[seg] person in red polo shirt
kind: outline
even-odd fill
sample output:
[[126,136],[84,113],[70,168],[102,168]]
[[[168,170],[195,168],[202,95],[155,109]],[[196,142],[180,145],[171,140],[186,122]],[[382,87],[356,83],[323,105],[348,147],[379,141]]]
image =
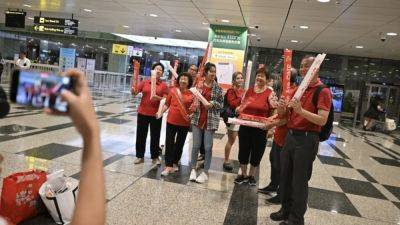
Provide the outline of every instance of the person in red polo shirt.
[[133,92],[131,93],[135,95],[142,91],[142,98],[138,110],[137,122],[136,143],[136,155],[137,159],[133,162],[136,164],[144,163],[144,157],[146,146],[146,142],[149,125],[150,127],[150,146],[151,156],[153,164],[161,165],[161,163],[158,158],[160,151],[159,143],[162,119],[157,119],[156,114],[159,108],[160,100],[168,95],[168,88],[165,82],[162,82],[160,79],[164,72],[164,66],[160,63],[156,63],[152,66],[152,70],[156,71],[157,78],[156,87],[156,94],[151,100],[151,83],[150,79],[142,81],[139,85],[137,93]]
[[[164,170],[160,175],[166,176],[178,170],[178,163],[182,155],[183,147],[189,130],[190,124],[190,116],[192,112],[190,111],[190,107],[193,102],[194,98],[193,94],[189,89],[192,84],[192,78],[189,73],[183,72],[185,73],[180,74],[177,79],[178,83],[175,88],[171,89],[166,101],[163,111],[164,112],[169,108],[167,120],[166,135],[166,147],[165,162],[166,166]],[[162,115],[158,115],[160,119]]]
[[[290,110],[285,110],[285,103],[281,101],[278,108],[278,114],[283,115],[286,111],[288,120],[287,124],[288,132],[285,140],[285,144],[281,153],[281,177],[279,186],[280,190],[282,206],[279,211],[271,214],[270,218],[275,221],[287,220],[280,223],[280,225],[284,225],[288,224],[293,225],[304,224],[304,215],[307,209],[308,189],[308,182],[311,177],[313,162],[317,155],[319,144],[319,133],[321,129],[327,122],[332,102],[332,96],[329,88],[323,88],[319,94],[317,103],[315,106],[312,101],[314,93],[322,83],[317,73],[300,99],[292,99],[286,107]],[[304,77],[315,59],[313,56],[306,56],[301,60],[300,75]]]
[[[278,187],[280,182],[280,159],[281,151],[285,143],[285,138],[287,134],[287,129],[286,122],[283,118],[281,126],[277,125],[275,129],[272,147],[271,148],[269,157],[271,166],[270,181],[269,185],[265,187],[258,190],[259,193],[268,194],[272,192],[277,192],[277,195],[272,198],[266,200],[269,202],[276,204],[280,203],[280,196]],[[298,73],[295,68],[291,68],[290,87],[289,92],[289,96],[292,97],[297,89],[296,80]]]

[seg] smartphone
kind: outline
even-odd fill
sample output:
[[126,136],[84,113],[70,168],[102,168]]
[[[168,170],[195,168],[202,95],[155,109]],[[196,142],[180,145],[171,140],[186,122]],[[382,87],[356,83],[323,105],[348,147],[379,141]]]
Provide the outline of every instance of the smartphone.
[[66,102],[62,101],[60,94],[64,89],[71,90],[73,91],[75,83],[74,79],[70,77],[63,77],[52,73],[24,70],[14,70],[11,81],[10,98],[11,101],[18,104],[32,106],[36,108],[48,108],[63,112],[68,112],[68,106]]

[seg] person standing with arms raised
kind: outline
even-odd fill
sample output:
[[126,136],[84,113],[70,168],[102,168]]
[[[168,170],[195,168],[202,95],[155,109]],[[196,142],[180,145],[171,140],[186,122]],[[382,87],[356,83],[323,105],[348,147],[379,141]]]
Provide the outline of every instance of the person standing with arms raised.
[[164,66],[160,63],[155,63],[152,67],[156,74],[156,87],[155,94],[151,99],[151,83],[150,79],[142,81],[138,86],[138,90],[132,90],[132,94],[137,95],[140,91],[142,94],[142,98],[138,110],[137,122],[136,141],[136,158],[134,162],[136,164],[140,164],[144,162],[144,158],[146,146],[146,142],[149,126],[150,128],[150,147],[152,163],[155,164],[160,165],[159,154],[161,151],[159,144],[162,121],[162,118],[157,119],[156,116],[159,106],[161,99],[168,96],[168,89],[167,84],[160,79],[164,72]]
[[[304,215],[307,209],[308,193],[308,182],[311,178],[313,163],[317,155],[319,144],[319,135],[322,126],[327,123],[332,101],[332,96],[329,88],[322,88],[318,94],[316,104],[313,102],[314,94],[323,84],[318,77],[318,73],[316,73],[304,93],[300,99],[293,99],[286,105],[284,101],[280,101],[278,108],[278,114],[283,115],[287,115],[288,122],[287,123],[288,133],[285,140],[285,144],[281,153],[281,168],[280,185],[279,185],[282,203],[281,209],[277,212],[271,214],[270,218],[275,221],[288,220],[280,223],[282,225],[304,225]],[[306,56],[301,61],[300,73],[303,79],[316,58],[313,56]]]

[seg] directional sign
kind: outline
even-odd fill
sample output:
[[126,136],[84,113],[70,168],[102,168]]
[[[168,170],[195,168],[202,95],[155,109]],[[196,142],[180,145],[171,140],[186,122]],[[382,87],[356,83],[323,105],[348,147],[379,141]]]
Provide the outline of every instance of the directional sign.
[[43,17],[35,16],[34,19],[34,24],[41,25],[49,25],[56,26],[73,27],[78,27],[79,21],[75,19],[54,18],[48,17]]
[[113,44],[112,49],[112,53],[114,54],[127,55],[128,53],[128,47],[127,45]]
[[78,34],[78,30],[77,28],[69,27],[55,27],[43,25],[36,25],[33,27],[36,32],[51,33],[61,34],[72,35],[76,35]]

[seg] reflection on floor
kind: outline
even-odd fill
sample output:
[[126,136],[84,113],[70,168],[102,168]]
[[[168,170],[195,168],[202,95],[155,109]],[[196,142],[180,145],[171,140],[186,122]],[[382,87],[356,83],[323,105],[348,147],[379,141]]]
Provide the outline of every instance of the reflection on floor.
[[[164,166],[158,167],[152,164],[147,150],[145,164],[134,166],[137,99],[132,99],[127,92],[94,92],[97,115],[100,120],[107,194],[107,224],[279,224],[269,219],[269,214],[279,209],[279,205],[271,205],[264,201],[271,196],[257,194],[256,188],[243,185],[234,185],[233,181],[238,170],[238,161],[234,160],[235,172],[225,172],[222,168],[225,143],[227,139],[223,122],[214,141],[212,166],[209,183],[202,185],[189,182],[189,154],[192,141],[189,134],[184,150],[180,171],[163,179],[160,174]],[[400,135],[395,133],[390,135],[366,132],[352,128],[336,126],[332,138],[320,145],[319,154],[314,164],[314,170],[309,189],[309,208],[306,214],[306,224],[400,224]],[[39,110],[13,105],[11,113],[7,118],[0,120],[0,152],[5,156],[2,177],[16,172],[34,168],[50,171],[63,168],[67,175],[79,179],[80,159],[82,152],[82,142],[68,118],[46,116]],[[269,181],[269,147],[267,147],[259,172],[259,186],[265,186]],[[52,219],[47,215],[43,215],[22,224],[53,224]],[[237,159],[237,142],[231,153],[232,159]],[[160,143],[165,139],[164,131]]]

